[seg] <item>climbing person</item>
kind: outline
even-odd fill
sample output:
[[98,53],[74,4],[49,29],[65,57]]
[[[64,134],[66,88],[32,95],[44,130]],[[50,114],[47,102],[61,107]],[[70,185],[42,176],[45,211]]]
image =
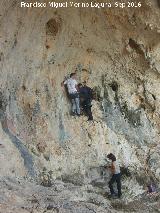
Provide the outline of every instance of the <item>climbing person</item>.
[[71,73],[70,76],[70,78],[64,81],[63,84],[64,85],[66,85],[68,90],[69,98],[71,99],[72,107],[72,113],[71,113],[73,116],[76,115],[80,116],[80,103],[78,89],[78,84],[76,78],[76,73]]
[[84,80],[83,85],[82,84],[78,84],[79,89],[80,101],[82,108],[84,112],[88,117],[88,121],[93,120],[93,117],[91,109],[92,105],[91,103],[92,101],[92,89],[86,85],[86,80],[85,82]]
[[116,159],[115,155],[114,155],[111,153],[107,155],[107,158],[112,161],[111,166],[109,166],[110,170],[111,168],[112,176],[109,182],[110,194],[111,192],[111,198],[113,198],[117,195],[116,194],[113,187],[114,182],[118,183],[117,184],[118,196],[118,198],[120,198],[122,194],[121,189],[121,178],[120,167],[117,160]]

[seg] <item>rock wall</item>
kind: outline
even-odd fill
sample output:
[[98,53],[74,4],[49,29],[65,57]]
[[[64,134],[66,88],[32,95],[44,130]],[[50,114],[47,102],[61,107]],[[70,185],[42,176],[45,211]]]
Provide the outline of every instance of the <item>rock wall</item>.
[[[132,173],[141,183],[147,181],[146,176],[159,180],[160,174],[159,164],[160,160],[159,149],[160,119],[160,64],[160,9],[157,1],[145,0],[141,8],[107,9],[87,9],[66,8],[57,10],[52,8],[20,8],[19,1],[11,1],[1,0],[0,11],[0,68],[1,72],[0,85],[0,107],[2,128],[1,135],[5,134],[11,145],[9,152],[7,149],[8,145],[4,143],[5,149],[2,154],[16,153],[19,164],[23,167],[24,173],[20,171],[18,175],[25,175],[25,172],[34,177],[43,177],[44,173],[47,177],[69,179],[69,175],[88,181],[95,179],[94,171],[105,164],[105,155],[110,152],[114,152],[120,160],[121,164],[129,166]],[[88,123],[86,117],[74,118],[70,117],[70,103],[61,84],[65,77],[76,70],[79,82],[85,81],[95,90],[96,98],[93,102],[94,123]],[[13,161],[19,167],[14,156]]]

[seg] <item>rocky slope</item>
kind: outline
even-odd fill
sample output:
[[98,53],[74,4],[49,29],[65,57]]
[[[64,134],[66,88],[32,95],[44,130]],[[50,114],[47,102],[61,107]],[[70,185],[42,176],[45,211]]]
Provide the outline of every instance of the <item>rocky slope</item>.
[[[0,129],[0,142],[1,162],[0,173],[1,177],[26,177],[43,184],[49,184],[58,177],[63,181],[78,185],[92,184],[94,186],[104,181],[107,183],[109,174],[103,168],[105,161],[105,155],[110,152],[114,152],[118,157],[122,166],[129,166],[132,177],[123,179],[123,189],[126,201],[130,201],[144,192],[147,182],[154,181],[158,186],[160,178],[160,147],[159,142],[160,124],[160,13],[159,0],[145,0],[140,8],[114,8],[110,9],[80,8],[62,8],[57,10],[52,8],[21,8],[18,0],[1,0],[0,5],[0,105],[1,124]],[[61,88],[61,83],[65,77],[76,70],[79,82],[85,80],[95,90],[95,98],[93,105],[94,123],[88,123],[86,117],[72,118],[69,113],[70,105],[66,92]]]

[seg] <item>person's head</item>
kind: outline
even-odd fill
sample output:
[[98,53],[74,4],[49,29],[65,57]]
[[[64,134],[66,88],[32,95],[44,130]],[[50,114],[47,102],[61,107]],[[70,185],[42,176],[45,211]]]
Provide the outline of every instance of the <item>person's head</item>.
[[79,88],[83,87],[82,83],[79,83],[78,85],[78,89]]
[[83,86],[86,86],[87,84],[87,82],[85,80],[83,83]]
[[116,161],[116,159],[115,155],[114,155],[111,153],[107,155],[107,158],[112,161]]
[[75,79],[76,77],[76,73],[72,73],[70,74],[70,78],[71,78]]

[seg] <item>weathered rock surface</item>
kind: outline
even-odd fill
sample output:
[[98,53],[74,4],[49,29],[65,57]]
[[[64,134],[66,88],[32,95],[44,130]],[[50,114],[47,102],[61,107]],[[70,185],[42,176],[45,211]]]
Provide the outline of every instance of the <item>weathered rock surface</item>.
[[78,213],[76,212],[85,213],[99,213],[134,212],[159,212],[160,204],[159,200],[160,196],[148,197],[150,196],[144,195],[135,199],[137,200],[130,202],[126,203],[125,199],[123,200],[115,200],[109,201],[106,197],[103,190],[102,192],[99,188],[96,188],[91,185],[87,185],[79,186],[69,183],[65,183],[59,180],[52,182],[52,187],[45,187],[38,185],[34,182],[29,182],[19,179],[3,178],[0,182],[0,193],[4,196],[0,196],[0,212],[11,213],[11,212],[20,213],[40,213],[63,212],[61,213],[69,212]]
[[[72,182],[72,184],[92,184],[96,185],[102,183],[106,153],[113,152],[120,160],[121,166],[129,166],[132,177],[123,179],[123,189],[126,201],[131,201],[144,192],[146,184],[152,180],[158,185],[160,180],[160,88],[160,8],[157,0],[144,0],[141,8],[84,9],[72,8],[66,8],[57,10],[49,8],[20,8],[18,0],[1,0],[0,5],[0,114],[1,121],[0,134],[0,157],[1,161],[0,172],[2,177],[13,177],[17,176],[31,178],[45,185],[52,185],[52,181],[59,177],[66,182]],[[72,118],[69,113],[70,105],[67,95],[61,86],[63,78],[76,70],[79,82],[86,80],[89,86],[94,88],[96,97],[93,103],[94,122],[87,122],[87,117]],[[100,210],[93,208],[95,212],[103,212],[104,206],[100,204]],[[82,204],[80,212],[91,211],[82,208],[89,208]],[[40,188],[43,197],[50,189],[46,192],[44,188]],[[17,204],[19,199],[23,199],[23,195],[17,194]],[[9,202],[6,212],[12,212]],[[105,182],[107,183],[109,175],[107,171]],[[16,212],[29,212],[25,209]],[[59,211],[62,212],[70,212],[67,210]],[[25,194],[24,199],[29,195]],[[75,208],[72,202],[71,206]],[[34,209],[32,204],[30,208]],[[69,199],[70,195],[65,198]]]

